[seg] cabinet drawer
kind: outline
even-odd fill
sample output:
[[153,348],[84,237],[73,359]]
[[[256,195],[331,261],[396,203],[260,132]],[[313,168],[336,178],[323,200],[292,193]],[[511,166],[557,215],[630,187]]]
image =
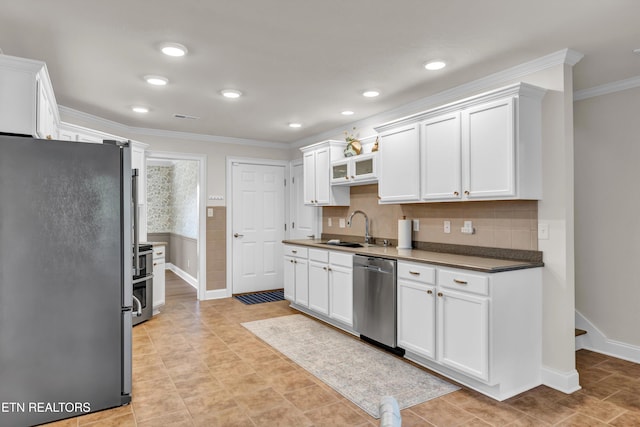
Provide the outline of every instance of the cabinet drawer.
[[329,261],[329,252],[326,250],[313,249],[309,249],[308,254],[309,260],[314,261],[326,263],[330,262]]
[[154,246],[153,249],[153,259],[155,260],[161,258],[165,258],[165,246]]
[[406,279],[426,284],[436,284],[435,275],[436,268],[423,264],[402,262],[398,262],[397,267],[397,271],[398,279]]
[[285,245],[284,248],[284,255],[289,256],[301,258],[307,258],[308,254],[308,249],[304,247],[296,246]]
[[329,254],[329,262],[331,265],[335,265],[347,267],[351,268],[353,265],[353,255],[344,253],[331,251]]
[[489,295],[489,277],[477,274],[472,274],[455,270],[439,269],[438,285],[443,287],[460,291],[464,291],[482,295]]

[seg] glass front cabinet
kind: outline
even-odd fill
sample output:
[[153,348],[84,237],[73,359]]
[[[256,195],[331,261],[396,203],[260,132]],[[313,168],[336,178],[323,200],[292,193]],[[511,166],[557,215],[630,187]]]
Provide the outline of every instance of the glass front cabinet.
[[334,161],[331,165],[331,185],[351,185],[372,183],[377,182],[377,152],[358,155]]

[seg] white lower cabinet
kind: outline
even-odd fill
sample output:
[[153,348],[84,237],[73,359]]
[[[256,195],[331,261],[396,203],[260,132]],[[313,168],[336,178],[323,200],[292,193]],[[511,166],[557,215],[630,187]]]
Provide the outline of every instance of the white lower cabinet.
[[328,263],[329,255],[328,251],[324,250],[310,249],[309,252],[309,308],[314,311],[329,316],[329,268]]
[[296,246],[288,245],[284,245],[284,295],[286,299],[306,307],[308,306],[308,298],[309,294],[308,283],[308,253],[307,249]]
[[165,304],[165,258],[166,247],[163,245],[154,245],[153,248],[153,307],[155,311],[161,306]]
[[329,293],[330,297],[329,308],[330,309],[329,316],[349,326],[353,326],[353,256],[349,254],[337,252],[330,252],[329,255],[330,260],[329,265]]
[[[308,308],[311,314],[315,313],[324,316],[324,321],[328,318],[337,321],[337,325],[352,327],[353,323],[353,286],[352,282],[353,260],[352,254],[334,251],[315,249],[308,249],[289,245],[285,245],[285,298],[300,306]],[[300,285],[304,280],[295,274],[304,274],[302,265],[305,261],[304,268],[308,274],[305,286]],[[292,255],[292,248],[305,256],[304,260]]]
[[537,268],[493,273],[484,273],[403,261],[398,261],[398,296],[397,303],[398,345],[407,351],[405,357],[425,366],[496,399],[503,400],[541,384],[541,269]]
[[459,292],[440,290],[437,295],[438,327],[438,360],[445,365],[485,381],[489,380],[488,352],[489,338],[489,326],[488,322],[489,308],[489,298],[470,295]]

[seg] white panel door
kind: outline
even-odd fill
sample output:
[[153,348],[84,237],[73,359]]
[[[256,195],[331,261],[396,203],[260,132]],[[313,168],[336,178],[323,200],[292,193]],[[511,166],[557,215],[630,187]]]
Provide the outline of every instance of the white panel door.
[[464,110],[462,114],[462,141],[464,165],[463,189],[465,198],[488,198],[511,197],[515,195],[515,185],[514,102],[513,97]]
[[428,120],[422,123],[421,136],[421,144],[422,166],[421,170],[422,184],[422,198],[426,200],[455,200],[461,198],[461,148],[460,125],[460,113],[456,112]]
[[446,365],[485,381],[489,381],[489,299],[469,295],[457,292],[440,290],[438,294],[438,360]]
[[397,312],[398,346],[422,356],[435,359],[435,341],[436,337],[435,308],[435,287],[424,284],[403,280],[397,280]]
[[349,326],[353,326],[353,269],[341,266],[329,265],[329,293],[330,297],[329,308],[330,309],[329,316],[334,319],[340,321]]
[[317,218],[319,208],[311,206],[305,205],[304,192],[305,185],[303,164],[292,165],[291,185],[290,190],[291,212],[290,239],[303,239],[319,237],[317,230]]
[[420,197],[420,161],[419,124],[415,124],[385,133],[380,136],[379,149],[379,160],[380,166],[378,187],[380,202],[385,203],[418,201]]
[[309,308],[317,312],[327,315],[329,315],[329,277],[328,264],[314,261],[309,261],[308,273],[309,273],[308,285],[309,293]]
[[233,195],[232,224],[233,260],[233,281],[232,288],[234,294],[283,288],[283,252],[282,241],[284,237],[284,166],[276,166],[245,164],[233,163],[232,186]]

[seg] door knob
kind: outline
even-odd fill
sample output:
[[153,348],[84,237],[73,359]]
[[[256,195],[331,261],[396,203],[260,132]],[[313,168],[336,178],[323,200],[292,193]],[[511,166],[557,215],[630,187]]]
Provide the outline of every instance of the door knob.
[[236,233],[235,232],[233,236],[236,238],[241,237],[245,236],[244,235]]

